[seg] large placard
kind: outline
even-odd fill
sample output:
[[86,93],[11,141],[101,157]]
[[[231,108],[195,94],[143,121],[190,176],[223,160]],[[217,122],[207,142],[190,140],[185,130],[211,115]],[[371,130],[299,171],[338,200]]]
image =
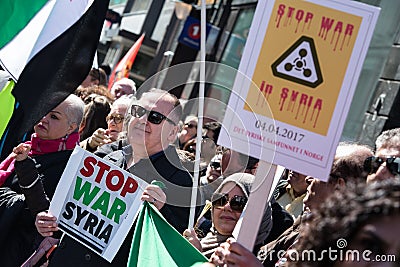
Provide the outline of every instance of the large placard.
[[122,244],[138,213],[142,202],[140,198],[145,188],[148,184],[139,178],[77,146],[73,152],[68,162],[55,193],[50,206],[49,212],[58,218],[58,224],[60,229],[110,262],[114,257]]
[[344,124],[379,13],[379,8],[352,1],[322,0],[299,1],[285,0],[259,1],[239,68],[239,72],[245,75],[237,75],[229,102],[229,108],[223,122],[226,131],[222,132],[218,143],[250,155],[323,180],[327,179]]

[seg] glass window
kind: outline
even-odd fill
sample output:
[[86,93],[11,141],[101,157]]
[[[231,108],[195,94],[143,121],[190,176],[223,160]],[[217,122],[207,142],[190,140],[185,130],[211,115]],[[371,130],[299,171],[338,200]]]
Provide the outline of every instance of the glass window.
[[[221,57],[220,63],[227,65],[235,69],[238,69],[247,37],[255,11],[255,7],[239,10],[238,15],[233,17],[237,18],[235,19],[231,33],[225,31],[225,37],[227,41]],[[216,74],[214,77],[214,82],[209,89],[207,97],[218,99],[222,102],[220,107],[216,107],[216,104],[210,105],[206,112],[208,116],[212,116],[212,114],[220,114],[222,118],[214,118],[222,120],[223,113],[219,112],[215,112],[215,110],[223,110],[225,106],[228,102],[235,77],[236,72],[232,71],[225,67],[220,67],[216,70]]]
[[166,1],[161,11],[161,13],[158,20],[153,33],[151,37],[151,39],[160,43],[162,42],[166,29],[169,24],[175,8],[175,3],[171,1]]
[[110,0],[109,6],[119,5],[126,4],[127,2],[127,0]]
[[123,16],[120,29],[122,30],[122,29],[136,34],[140,34],[141,32],[142,27],[149,9],[152,2],[152,0],[135,0],[131,10],[126,13],[123,14]]
[[147,12],[150,7],[152,0],[135,0],[131,10],[129,13],[140,12],[145,11]]

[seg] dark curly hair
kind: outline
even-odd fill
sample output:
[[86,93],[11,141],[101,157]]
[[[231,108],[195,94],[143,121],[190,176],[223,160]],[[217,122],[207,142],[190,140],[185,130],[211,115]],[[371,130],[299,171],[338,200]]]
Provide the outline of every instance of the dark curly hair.
[[[392,216],[400,214],[400,180],[396,179],[390,179],[381,182],[368,185],[362,184],[352,185],[342,190],[335,192],[313,215],[308,218],[306,223],[303,228],[298,243],[296,243],[295,248],[300,255],[302,251],[315,251],[316,256],[323,255],[322,251],[328,251],[329,248],[338,249],[337,243],[339,239],[344,239],[350,242],[358,231],[369,221],[376,218],[380,218],[384,216]],[[290,264],[290,266],[303,266],[322,267],[333,266],[334,262],[326,256],[320,261],[308,262],[307,259],[298,259],[298,261]]]

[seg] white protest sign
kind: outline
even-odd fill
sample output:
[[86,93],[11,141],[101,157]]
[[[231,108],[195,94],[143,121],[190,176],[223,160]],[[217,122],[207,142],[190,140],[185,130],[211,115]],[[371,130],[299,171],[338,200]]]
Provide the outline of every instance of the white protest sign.
[[50,213],[58,218],[58,224],[60,229],[110,262],[118,251],[137,215],[142,202],[140,198],[145,188],[148,184],[139,178],[77,146],[74,150],[69,160],[58,185],[49,209]]
[[258,158],[323,180],[327,180],[337,145],[339,141],[360,73],[379,13],[379,8],[353,1],[323,0],[295,1],[287,0],[259,1],[239,68],[241,75],[237,75],[229,102],[229,108],[223,121],[225,129],[221,134],[218,143]]

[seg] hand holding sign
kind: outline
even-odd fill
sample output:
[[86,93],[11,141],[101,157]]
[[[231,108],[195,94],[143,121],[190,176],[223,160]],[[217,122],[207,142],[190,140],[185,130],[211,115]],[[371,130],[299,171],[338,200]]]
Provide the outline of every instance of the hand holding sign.
[[[161,189],[154,185],[149,188],[146,182],[126,171],[76,146],[64,171],[50,206],[49,212],[55,216],[42,214],[37,219],[37,228],[42,235],[51,236],[53,231],[57,227],[110,262],[118,251],[139,211],[143,199],[151,202],[155,199],[159,200],[156,206],[160,208],[164,205],[166,198]],[[58,225],[54,225],[56,216]],[[148,191],[143,196],[144,190]]]
[[35,221],[35,225],[37,229],[38,232],[44,237],[52,236],[54,232],[58,231],[58,226],[57,221],[56,223],[57,218],[48,212],[41,212],[37,214]]

